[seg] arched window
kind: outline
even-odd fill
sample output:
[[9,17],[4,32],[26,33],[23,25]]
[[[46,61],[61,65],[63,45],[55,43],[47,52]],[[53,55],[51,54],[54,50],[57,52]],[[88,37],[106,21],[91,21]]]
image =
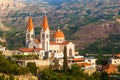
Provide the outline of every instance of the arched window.
[[72,57],[72,49],[70,47],[69,52],[69,57]]

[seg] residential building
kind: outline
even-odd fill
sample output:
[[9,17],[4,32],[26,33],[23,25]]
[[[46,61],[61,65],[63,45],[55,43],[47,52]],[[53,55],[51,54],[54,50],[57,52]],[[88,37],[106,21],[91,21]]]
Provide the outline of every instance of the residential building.
[[120,54],[117,54],[113,55],[114,56],[110,59],[110,63],[116,66],[120,65]]
[[108,64],[104,66],[103,65],[103,70],[101,71],[106,72],[109,74],[112,73],[117,73],[118,71],[117,72],[117,67],[112,64]]

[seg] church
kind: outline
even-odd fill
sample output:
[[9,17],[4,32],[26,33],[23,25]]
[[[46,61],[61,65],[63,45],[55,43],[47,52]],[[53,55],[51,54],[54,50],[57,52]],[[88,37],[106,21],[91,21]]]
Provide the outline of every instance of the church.
[[27,24],[26,35],[26,48],[20,50],[31,49],[37,49],[42,50],[42,53],[39,53],[39,55],[45,58],[50,58],[52,56],[55,58],[63,58],[64,55],[63,54],[64,47],[66,46],[67,50],[67,56],[70,57],[74,57],[75,55],[75,46],[72,42],[65,40],[65,36],[63,32],[58,28],[58,30],[56,30],[56,32],[52,35],[52,39],[49,38],[51,38],[50,35],[50,30],[48,20],[46,15],[44,15],[42,21],[40,28],[41,28],[40,33],[39,39],[35,38],[34,24],[32,20],[32,17],[30,16]]
[[71,42],[65,39],[65,36],[63,32],[58,28],[53,35],[50,36],[50,28],[48,22],[47,16],[45,15],[44,15],[41,22],[42,22],[40,28],[40,34],[39,38],[36,38],[35,36],[34,25],[32,19],[32,17],[30,16],[27,24],[26,33],[26,48],[20,48],[17,53],[14,54],[17,55],[15,54],[20,55],[18,54],[27,55],[37,55],[37,58],[33,59],[18,60],[14,60],[16,63],[22,66],[27,66],[28,61],[29,62],[33,62],[37,64],[35,65],[39,67],[43,67],[43,65],[45,69],[47,65],[47,69],[49,67],[54,70],[57,69],[62,69],[63,64],[64,60],[63,59],[64,55],[63,51],[64,53],[64,47],[68,48],[67,49],[66,52],[67,50],[68,64],[68,65],[70,69],[71,65],[76,64],[81,67],[86,71],[84,72],[90,73],[95,71],[96,65],[96,58],[92,57],[88,57],[80,56],[79,54],[75,55],[76,54],[75,49],[75,45]]

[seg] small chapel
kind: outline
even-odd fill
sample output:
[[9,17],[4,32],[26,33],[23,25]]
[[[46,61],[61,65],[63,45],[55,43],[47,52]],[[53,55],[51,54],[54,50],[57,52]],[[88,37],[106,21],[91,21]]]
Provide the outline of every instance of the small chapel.
[[46,15],[44,15],[42,21],[40,28],[41,30],[40,29],[40,34],[39,39],[35,38],[34,24],[32,20],[32,17],[30,16],[27,24],[26,35],[26,48],[20,50],[26,51],[24,50],[28,49],[27,50],[31,49],[35,49],[40,50],[43,52],[39,53],[39,55],[46,58],[50,58],[52,54],[53,55],[55,55],[52,57],[57,58],[63,58],[64,55],[63,54],[64,47],[66,46],[67,50],[67,56],[70,57],[74,57],[75,55],[75,46],[72,42],[65,40],[65,36],[63,32],[58,28],[54,34],[52,36],[53,39],[49,39],[51,38],[50,35],[50,30],[48,20]]

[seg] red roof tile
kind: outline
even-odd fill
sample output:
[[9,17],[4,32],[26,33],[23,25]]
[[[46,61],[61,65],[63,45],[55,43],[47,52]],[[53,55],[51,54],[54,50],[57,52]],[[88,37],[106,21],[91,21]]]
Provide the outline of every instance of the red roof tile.
[[53,38],[65,38],[64,34],[63,33],[59,28],[55,33],[54,32]]
[[33,49],[31,48],[20,48],[19,51],[24,52],[33,52]]
[[115,56],[120,57],[120,54],[115,54]]
[[77,61],[82,61],[86,59],[83,58],[75,58],[72,60],[76,62]]
[[107,72],[108,74],[111,73],[115,73],[117,68],[113,65],[111,64],[107,64],[107,65],[103,67],[103,71]]
[[87,66],[91,66],[92,65],[86,62],[82,62],[84,63],[79,63],[78,66],[85,67]]
[[43,50],[44,49],[38,48],[34,48],[36,49],[30,48],[20,48],[19,51],[24,52],[31,52]]
[[51,42],[50,41],[50,45],[65,45],[69,43],[69,41],[65,41],[61,43]]
[[38,44],[40,44],[40,41],[39,40],[34,38],[34,41]]

